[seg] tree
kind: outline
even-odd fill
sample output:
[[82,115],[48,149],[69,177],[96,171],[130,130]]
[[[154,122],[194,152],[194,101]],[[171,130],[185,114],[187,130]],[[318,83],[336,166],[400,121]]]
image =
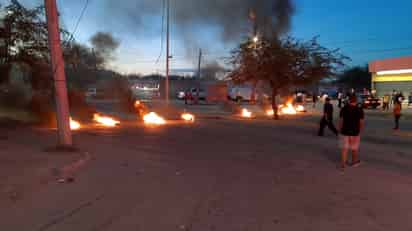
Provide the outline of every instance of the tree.
[[[2,41],[0,44],[0,70],[2,78],[0,81],[7,81],[12,63],[21,64],[26,64],[34,69],[42,69],[50,63],[47,25],[45,15],[45,9],[43,6],[39,6],[32,9],[25,8],[16,0],[12,0],[11,3],[4,7],[0,6],[0,10],[6,12],[5,16],[2,18],[3,26],[0,30],[0,40]],[[65,30],[61,30],[63,38],[67,40],[68,34]],[[41,79],[48,79],[49,75],[47,78],[38,77]],[[38,73],[34,70],[33,73]],[[36,78],[39,76],[32,76]]]
[[8,64],[15,61],[30,63],[35,59],[41,59],[48,60],[49,55],[47,31],[47,26],[44,14],[44,7],[40,6],[33,9],[28,9],[22,6],[17,0],[14,0],[4,8],[7,13],[3,19],[4,26],[1,32],[0,39],[4,40],[1,62],[5,64]]
[[346,70],[341,74],[337,76],[336,83],[337,83],[346,87],[344,88],[351,89],[356,89],[360,90],[365,88],[368,89],[371,87],[371,73],[369,73],[368,67],[356,66],[357,67],[353,67]]
[[229,76],[235,83],[255,82],[262,81],[270,85],[272,92],[272,106],[274,113],[274,119],[278,119],[278,109],[276,97],[280,91],[294,85],[308,84],[326,77],[334,76],[339,68],[344,67],[344,62],[347,58],[340,53],[339,50],[330,50],[319,45],[316,38],[305,42],[302,42],[291,37],[284,37],[282,38],[263,38],[257,43],[249,40],[241,43],[239,47],[232,52],[231,62],[234,67],[234,69]]

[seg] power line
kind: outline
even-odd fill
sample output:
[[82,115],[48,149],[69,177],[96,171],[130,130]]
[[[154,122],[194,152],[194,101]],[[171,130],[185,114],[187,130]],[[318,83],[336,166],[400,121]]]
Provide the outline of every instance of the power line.
[[76,23],[74,28],[73,31],[72,31],[68,41],[66,42],[69,44],[73,41],[75,33],[76,33],[81,21],[83,18],[87,8],[89,4],[89,1],[91,0],[86,0],[86,1],[80,15],[79,16]]
[[155,64],[158,64],[161,57],[163,53],[164,39],[164,27],[165,15],[166,7],[166,3],[165,1],[167,0],[163,0],[162,13],[162,18],[161,35],[161,47],[159,55],[157,59],[156,60]]
[[[89,0],[86,0],[86,1],[80,15],[79,16],[76,23],[74,28],[70,35],[69,39],[65,42],[67,44],[64,44],[68,47],[73,40],[74,40],[74,36],[77,31],[78,28],[82,19],[83,19],[84,15],[89,4]],[[57,63],[55,70],[53,72],[53,76],[56,75],[58,68],[60,65],[64,65],[64,60],[61,62]]]

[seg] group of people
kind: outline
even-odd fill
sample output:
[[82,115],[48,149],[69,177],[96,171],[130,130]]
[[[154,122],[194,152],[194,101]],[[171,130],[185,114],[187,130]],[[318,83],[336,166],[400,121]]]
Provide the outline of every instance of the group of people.
[[333,120],[334,108],[330,100],[330,98],[326,98],[324,106],[323,115],[320,124],[318,135],[323,137],[325,127],[328,126],[331,131],[338,137],[340,131],[340,141],[342,150],[341,155],[341,162],[339,167],[342,171],[347,165],[348,154],[350,150],[352,154],[352,160],[350,166],[356,167],[360,164],[360,160],[358,155],[359,151],[360,139],[360,133],[364,126],[364,113],[363,108],[358,106],[357,97],[354,95],[349,97],[349,102],[343,106],[340,112],[339,126],[339,130],[334,126]]
[[405,99],[403,94],[402,92],[398,92],[395,90],[393,90],[392,94],[386,94],[383,96],[382,103],[382,110],[385,111],[389,111],[390,107],[395,107],[397,103],[398,104],[401,104],[401,106],[404,99]]
[[[347,165],[348,154],[350,150],[352,154],[352,160],[350,164],[352,166],[356,166],[360,164],[359,156],[360,134],[364,126],[364,111],[362,106],[358,103],[358,99],[355,94],[352,95],[348,95],[346,102],[343,102],[343,95],[338,95],[338,107],[341,108],[339,116],[338,130],[334,124],[334,107],[331,102],[330,98],[326,98],[324,103],[323,114],[320,123],[318,135],[323,137],[325,128],[328,127],[338,138],[339,136],[342,150],[341,155],[341,161],[339,168],[343,170]],[[394,130],[399,130],[399,121],[401,117],[403,96],[400,94],[395,94],[393,98],[393,112],[395,123]]]

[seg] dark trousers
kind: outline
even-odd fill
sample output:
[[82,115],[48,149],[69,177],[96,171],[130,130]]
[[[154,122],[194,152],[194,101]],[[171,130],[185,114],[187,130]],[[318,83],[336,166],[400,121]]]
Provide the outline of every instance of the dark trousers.
[[395,115],[395,129],[399,129],[399,121],[401,117],[401,115]]
[[318,134],[319,136],[323,136],[324,134],[324,130],[327,125],[329,129],[336,135],[338,135],[338,132],[331,119],[322,118],[320,122],[320,126]]
[[341,108],[342,108],[343,104],[342,106],[342,99],[338,99],[338,107]]

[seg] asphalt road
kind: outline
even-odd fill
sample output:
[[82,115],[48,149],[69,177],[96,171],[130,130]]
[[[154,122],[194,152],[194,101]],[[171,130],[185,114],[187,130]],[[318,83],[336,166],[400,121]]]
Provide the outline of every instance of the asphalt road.
[[[346,170],[343,174],[335,168],[339,158],[338,141],[332,135],[322,138],[315,136],[317,117],[309,117],[282,121],[226,119],[212,120],[199,120],[194,124],[175,123],[161,127],[146,127],[141,124],[127,124],[115,129],[101,129],[91,128],[75,133],[75,140],[81,151],[89,153],[91,157],[85,167],[73,174],[75,181],[71,183],[52,182],[30,196],[12,206],[0,207],[0,230],[60,231],[153,230],[374,230],[412,230],[412,205],[411,201],[412,185],[412,156],[409,136],[397,136],[390,130],[381,134],[368,134],[361,147],[362,166]],[[370,124],[381,123],[377,119],[368,123],[367,132],[374,131]],[[385,138],[385,134],[393,134],[394,139]],[[43,131],[45,136],[50,135],[50,131]],[[384,126],[379,131],[387,131]],[[390,120],[383,124],[389,126]]]

